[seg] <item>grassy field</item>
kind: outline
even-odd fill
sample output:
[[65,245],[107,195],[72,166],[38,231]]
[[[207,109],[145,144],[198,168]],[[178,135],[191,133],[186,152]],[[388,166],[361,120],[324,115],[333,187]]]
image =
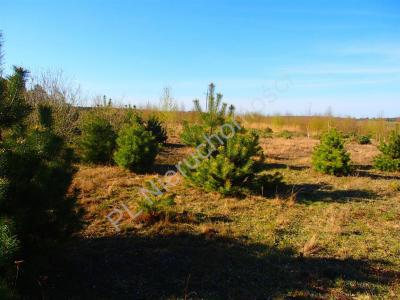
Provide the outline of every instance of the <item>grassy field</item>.
[[43,267],[40,293],[47,299],[273,299],[397,299],[400,294],[400,174],[381,173],[371,169],[371,160],[377,153],[376,145],[359,145],[351,142],[347,145],[356,168],[351,177],[334,177],[315,173],[310,167],[310,154],[317,140],[302,138],[283,139],[275,138],[261,141],[267,157],[267,173],[281,172],[285,182],[259,195],[248,195],[238,198],[226,198],[185,185],[183,181],[173,189],[177,196],[176,216],[148,225],[133,221],[126,215],[118,234],[105,218],[112,208],[122,202],[135,209],[139,198],[138,189],[150,178],[159,177],[176,163],[191,153],[192,149],[181,145],[177,139],[172,139],[159,156],[153,171],[145,175],[130,173],[115,167],[100,167],[80,166],[71,188],[78,191],[79,201],[85,209],[85,226],[61,252],[46,261],[51,263]]
[[[286,130],[301,136],[318,137],[327,130],[332,127],[336,128],[346,135],[369,135],[377,141],[381,141],[385,139],[391,131],[400,126],[400,120],[395,118],[391,119],[378,118],[374,119],[359,119],[348,117],[341,117],[317,115],[307,116],[291,116],[277,115],[267,116],[256,113],[246,113],[237,116],[245,127],[255,129],[264,132],[267,128],[272,129],[275,134]],[[157,107],[144,107],[138,108],[145,118],[155,114],[166,123],[169,135],[176,136],[181,132],[183,120],[193,123],[198,123],[200,119],[199,114],[194,111],[164,111]],[[123,106],[107,107],[100,106],[95,108],[96,112],[106,118],[117,130],[121,125],[127,108]],[[82,116],[94,109],[92,108],[79,108],[80,114]]]

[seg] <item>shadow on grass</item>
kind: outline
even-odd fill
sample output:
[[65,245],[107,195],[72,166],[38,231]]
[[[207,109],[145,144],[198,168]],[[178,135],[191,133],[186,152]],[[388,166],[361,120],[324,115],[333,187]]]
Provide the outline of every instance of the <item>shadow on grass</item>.
[[157,163],[152,166],[151,165],[150,171],[146,172],[149,174],[157,174],[163,176],[169,171],[173,171],[178,172],[175,164],[161,164]]
[[353,171],[351,175],[351,176],[358,177],[362,177],[369,178],[377,180],[400,180],[400,174],[384,174],[383,172],[379,173],[375,173],[378,172],[372,165],[352,165]]
[[258,176],[249,187],[252,194],[263,196],[267,198],[273,198],[277,196],[282,199],[287,199],[295,196],[295,200],[300,203],[307,203],[320,201],[323,202],[336,202],[340,203],[353,202],[357,202],[378,199],[378,195],[372,191],[356,189],[335,190],[332,185],[322,183],[318,184],[308,183],[289,185],[284,182],[284,178],[278,171],[273,174],[264,173]]
[[170,148],[174,148],[174,149],[178,148],[182,148],[189,147],[183,144],[173,143],[167,143],[166,142],[165,147]]
[[[343,291],[349,295],[357,292],[378,293],[377,286],[389,286],[400,275],[388,270],[384,271],[384,262],[349,259],[342,260],[331,258],[298,256],[290,249],[281,250],[258,244],[246,244],[243,239],[209,238],[203,235],[183,234],[179,235],[159,236],[139,236],[133,235],[98,238],[76,239],[58,255],[49,256],[41,268],[41,287],[35,292],[47,299],[219,299],[267,299],[281,297],[288,299],[318,299],[328,295],[337,282],[344,280]],[[32,297],[34,291],[28,291]]]
[[361,177],[370,178],[376,180],[400,180],[400,175],[389,175],[372,173],[367,171],[359,170],[357,170],[353,172],[352,176],[357,177]]
[[309,169],[309,167],[305,166],[301,166],[291,165],[279,163],[265,163],[263,167],[263,170],[267,170],[282,169],[288,169],[298,171]]
[[378,195],[372,191],[356,189],[336,190],[329,184],[310,184],[306,183],[304,184],[298,184],[291,186],[287,186],[283,187],[283,191],[287,194],[292,193],[296,193],[296,201],[305,203],[310,202],[314,202],[318,201],[325,202],[336,202],[340,203],[353,202],[360,202],[362,201],[378,199]]
[[225,215],[218,214],[209,216],[205,214],[201,213],[196,213],[195,216],[198,223],[206,222],[206,221],[215,223],[216,222],[231,223],[232,221],[232,219]]
[[268,158],[275,160],[288,160],[288,157],[277,155],[268,155]]
[[352,167],[356,170],[362,170],[364,171],[373,170],[373,166],[371,165],[352,165]]

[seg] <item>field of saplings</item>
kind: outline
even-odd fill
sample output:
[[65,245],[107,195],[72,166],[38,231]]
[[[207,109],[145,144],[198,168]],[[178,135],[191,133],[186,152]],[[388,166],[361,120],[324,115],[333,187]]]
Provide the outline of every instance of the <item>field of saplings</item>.
[[0,299],[347,299],[397,299],[400,292],[400,130],[397,120],[336,118],[331,116],[291,117],[236,113],[234,106],[228,104],[213,84],[209,85],[206,100],[194,100],[192,111],[180,111],[166,96],[159,107],[118,106],[105,97],[94,105],[83,107],[72,103],[73,92],[47,80],[33,85],[27,84],[29,74],[24,68],[15,68],[14,73],[0,80]]

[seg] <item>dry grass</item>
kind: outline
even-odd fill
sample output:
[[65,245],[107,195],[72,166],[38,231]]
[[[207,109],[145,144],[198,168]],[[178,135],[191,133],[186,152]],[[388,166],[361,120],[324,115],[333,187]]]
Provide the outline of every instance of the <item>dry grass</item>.
[[400,120],[372,119],[366,119],[358,120],[350,117],[316,116],[281,116],[277,115],[273,116],[265,116],[257,114],[247,114],[240,117],[247,128],[252,128],[262,130],[266,128],[271,128],[275,132],[286,130],[304,134],[308,136],[318,136],[329,128],[334,127],[346,134],[351,134],[370,135],[375,139],[379,141],[387,137],[389,132],[399,126]]
[[[310,154],[318,141],[305,138],[284,139],[276,138],[261,140],[268,157],[268,172],[280,171],[284,176],[285,185],[277,187],[266,197],[250,195],[243,199],[229,198],[187,187],[182,179],[173,190],[177,195],[176,219],[162,221],[151,226],[138,225],[125,214],[122,224],[123,231],[117,234],[105,218],[112,208],[122,202],[134,210],[137,206],[138,190],[146,180],[162,177],[162,173],[190,153],[191,149],[171,143],[158,157],[155,169],[147,175],[138,175],[121,170],[116,167],[95,167],[81,166],[72,186],[80,191],[79,201],[86,208],[86,226],[66,250],[64,260],[59,270],[63,270],[59,279],[54,279],[54,288],[48,287],[47,294],[54,297],[84,295],[94,298],[106,299],[115,298],[178,299],[190,294],[193,299],[263,299],[269,297],[279,299],[395,299],[400,293],[400,224],[400,191],[394,186],[400,179],[400,175],[374,171],[369,167],[377,150],[375,145],[360,145],[352,143],[347,145],[356,166],[354,174],[348,177],[333,177],[316,173],[310,167]],[[59,285],[66,276],[73,276],[65,287]],[[82,270],[78,265],[84,261],[87,265]]]

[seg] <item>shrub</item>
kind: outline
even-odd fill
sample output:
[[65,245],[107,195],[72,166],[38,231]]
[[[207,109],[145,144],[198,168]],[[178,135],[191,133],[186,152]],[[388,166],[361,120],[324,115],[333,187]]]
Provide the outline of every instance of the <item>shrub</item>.
[[321,141],[319,145],[315,147],[312,158],[312,163],[315,169],[316,170],[322,173],[333,175],[347,175],[350,171],[350,165],[349,167],[350,157],[344,147],[344,142],[343,138],[339,132],[335,129],[331,129],[322,136]]
[[273,132],[272,128],[268,127],[267,126],[264,130],[264,132],[268,134],[273,133]]
[[0,299],[18,299],[15,294],[10,288],[9,279],[12,276],[2,276],[1,272],[7,273],[11,273],[12,260],[18,248],[18,241],[14,235],[13,236],[13,231],[9,224],[3,220],[0,220]]
[[395,172],[400,171],[400,159],[393,159],[386,155],[382,154],[379,154],[374,160],[374,164],[375,168],[382,171]]
[[202,157],[206,156],[209,151],[213,152],[208,158],[204,159],[195,156],[188,159],[186,163],[181,164],[182,172],[187,179],[193,183],[209,191],[216,191],[225,195],[237,193],[243,187],[250,182],[255,175],[256,169],[256,158],[263,159],[262,150],[258,142],[258,136],[253,132],[238,132],[232,137],[226,140],[224,144],[219,146],[213,151],[205,146],[202,150],[198,149]]
[[261,129],[255,129],[253,128],[249,130],[253,132],[256,134],[261,138],[273,138],[273,132],[271,128],[267,127],[267,128],[263,130]]
[[166,129],[165,128],[162,123],[157,116],[153,115],[152,115],[147,121],[145,125],[146,130],[150,131],[156,139],[157,142],[161,144],[165,144],[168,138]]
[[375,158],[374,163],[376,168],[383,171],[400,171],[400,135],[399,131],[392,131],[390,135],[387,143],[383,142],[380,144],[379,149],[382,152]]
[[281,131],[283,132],[278,133],[278,135],[277,136],[282,138],[289,139],[293,138],[294,134],[293,132],[286,130]]
[[396,192],[400,192],[400,182],[396,181],[391,181],[389,185],[392,190]]
[[163,189],[162,194],[158,195],[148,195],[146,199],[141,199],[138,204],[139,204],[139,209],[143,214],[140,220],[145,220],[152,221],[156,219],[165,218],[169,217],[173,213],[172,208],[176,204],[174,198],[175,200],[175,194],[169,194]]
[[115,145],[116,135],[112,126],[107,120],[91,113],[86,119],[84,119],[81,125],[81,132],[82,132],[79,144],[80,155],[83,161],[88,163],[103,164],[107,164],[112,162],[112,156],[115,149]]
[[119,166],[132,171],[143,172],[153,164],[156,156],[157,156],[160,146],[155,136],[142,125],[137,123],[135,124],[128,124],[120,130],[116,141],[117,145],[117,149],[114,155],[114,160]]
[[261,137],[266,138],[273,138],[273,130],[269,127],[267,127],[267,129],[266,127],[262,133]]
[[[80,91],[79,87],[74,85],[60,72],[46,71],[37,77],[31,78],[31,85],[33,86],[26,94],[27,101],[34,109],[41,105],[50,106],[54,117],[54,124],[53,129],[56,134],[64,138],[68,144],[76,144],[79,132],[80,100]],[[32,120],[34,116],[31,114],[30,123],[35,124],[36,120]]]
[[14,234],[14,231],[12,225],[8,222],[3,219],[0,219],[0,268],[2,268],[8,264],[11,260],[15,254],[18,248],[19,242]]
[[362,135],[357,137],[357,142],[361,145],[371,144],[371,140],[370,136]]
[[197,124],[189,125],[189,123],[184,121],[183,125],[183,129],[181,135],[181,139],[183,143],[189,146],[193,146],[194,147],[200,144],[204,141],[204,130],[203,126]]

